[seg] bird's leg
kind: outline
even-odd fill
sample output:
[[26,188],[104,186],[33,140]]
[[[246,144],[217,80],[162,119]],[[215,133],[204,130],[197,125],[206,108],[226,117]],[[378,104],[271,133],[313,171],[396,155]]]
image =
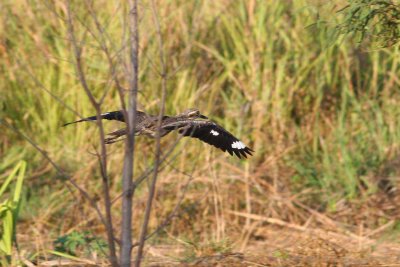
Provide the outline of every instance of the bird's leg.
[[120,129],[113,132],[107,134],[107,135],[112,136],[115,138],[125,135],[126,135],[127,131],[127,130],[125,127],[124,129]]
[[119,138],[119,136],[115,136],[117,137],[113,137],[105,138],[105,144],[111,144],[121,141],[125,140],[127,138]]
[[191,126],[189,125],[187,126],[183,126],[185,127],[180,128],[178,132],[181,134],[186,136],[186,132],[187,134],[190,130]]
[[107,144],[111,144],[125,139],[126,138],[119,139],[119,137],[124,136],[126,135],[127,129],[122,129],[109,133],[108,134],[109,137],[105,139],[105,143]]

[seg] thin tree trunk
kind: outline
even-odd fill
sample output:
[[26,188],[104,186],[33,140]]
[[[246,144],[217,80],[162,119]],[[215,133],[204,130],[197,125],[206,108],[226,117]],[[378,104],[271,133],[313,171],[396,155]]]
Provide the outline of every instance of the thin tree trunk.
[[132,228],[132,200],[135,189],[132,183],[133,179],[134,153],[135,135],[134,137],[136,118],[136,104],[138,84],[138,72],[139,62],[138,55],[139,45],[137,4],[137,0],[129,0],[129,13],[128,17],[129,25],[129,54],[130,70],[131,70],[129,82],[129,103],[127,115],[128,119],[128,135],[126,141],[124,163],[122,179],[122,183],[124,194],[122,200],[122,213],[121,236],[121,244],[120,263],[121,267],[127,267],[131,266]]

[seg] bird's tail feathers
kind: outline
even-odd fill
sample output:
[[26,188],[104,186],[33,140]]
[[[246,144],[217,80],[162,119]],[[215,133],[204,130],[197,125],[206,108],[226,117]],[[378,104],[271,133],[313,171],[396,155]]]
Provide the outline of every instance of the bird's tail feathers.
[[[61,126],[64,127],[68,125],[77,123],[87,121],[94,121],[98,118],[96,116],[92,116],[90,117],[84,118],[80,120],[75,121],[67,123]],[[103,116],[101,116],[101,119],[103,119]]]

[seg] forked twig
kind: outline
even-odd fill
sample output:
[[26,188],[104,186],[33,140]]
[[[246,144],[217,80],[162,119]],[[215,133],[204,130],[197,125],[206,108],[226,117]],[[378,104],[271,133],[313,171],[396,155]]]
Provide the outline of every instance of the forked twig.
[[156,141],[156,147],[154,169],[145,210],[144,218],[140,232],[138,249],[135,264],[136,267],[140,267],[140,265],[143,254],[144,243],[145,243],[152,204],[154,198],[159,166],[161,161],[161,144],[160,140],[161,136],[160,131],[161,133],[162,118],[164,114],[165,109],[167,80],[167,67],[165,63],[162,35],[159,21],[154,0],[151,0],[151,8],[154,22],[158,38],[159,48],[159,56],[161,67],[161,101],[160,111],[157,124]]
[[[183,201],[189,186],[193,179],[193,178],[190,174],[189,176],[188,174],[189,178],[182,191],[182,193],[176,204],[174,208],[171,212],[158,227],[149,234],[145,236],[144,241],[146,241],[161,231],[168,225],[171,223],[172,219],[180,215],[183,212],[178,212],[181,210],[179,210],[181,206],[182,201]],[[140,245],[140,241],[133,244],[132,247],[133,248],[139,245]]]
[[118,264],[115,246],[115,241],[113,229],[113,224],[111,212],[111,202],[109,188],[109,180],[107,172],[107,152],[105,142],[105,135],[103,125],[101,118],[101,103],[97,102],[88,85],[83,65],[82,48],[76,37],[72,16],[71,5],[70,1],[67,1],[67,20],[66,20],[70,42],[72,46],[75,60],[76,71],[81,85],[83,89],[88,97],[91,104],[96,110],[97,123],[99,130],[101,145],[100,167],[103,184],[103,192],[105,204],[106,220],[107,226],[106,224],[108,242],[110,253],[110,259],[112,266],[116,267]]

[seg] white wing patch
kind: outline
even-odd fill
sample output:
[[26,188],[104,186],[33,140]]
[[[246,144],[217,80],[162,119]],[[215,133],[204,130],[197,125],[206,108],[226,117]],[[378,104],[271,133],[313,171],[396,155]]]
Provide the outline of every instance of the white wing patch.
[[110,114],[110,112],[107,112],[99,115],[104,116]]
[[214,136],[218,136],[219,134],[220,133],[214,130],[211,130],[210,133]]
[[237,142],[233,142],[231,146],[233,147],[231,148],[238,149],[244,149],[246,146],[240,141],[235,141]]

